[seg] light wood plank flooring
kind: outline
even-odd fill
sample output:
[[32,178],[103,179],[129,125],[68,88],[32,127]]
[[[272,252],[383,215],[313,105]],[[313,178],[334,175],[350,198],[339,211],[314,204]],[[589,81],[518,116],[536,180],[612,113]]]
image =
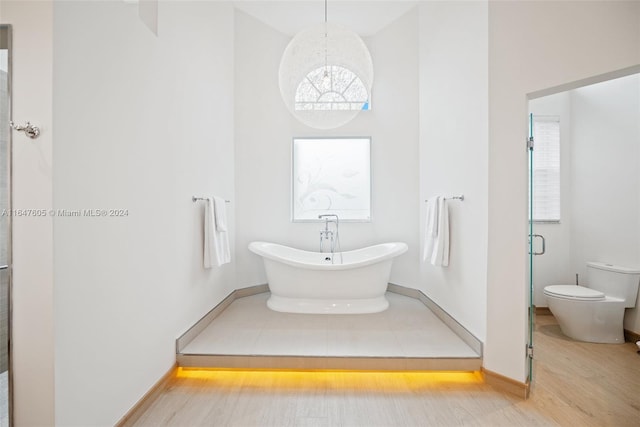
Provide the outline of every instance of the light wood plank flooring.
[[640,422],[640,358],[634,344],[610,345],[574,342],[562,335],[552,315],[538,316],[536,320],[533,397],[525,401],[497,391],[482,381],[477,373],[450,374],[442,373],[427,374],[368,372],[286,372],[275,375],[265,372],[231,371],[208,371],[201,375],[190,371],[181,372],[136,423],[140,426],[446,426],[460,425],[483,426],[638,426]]

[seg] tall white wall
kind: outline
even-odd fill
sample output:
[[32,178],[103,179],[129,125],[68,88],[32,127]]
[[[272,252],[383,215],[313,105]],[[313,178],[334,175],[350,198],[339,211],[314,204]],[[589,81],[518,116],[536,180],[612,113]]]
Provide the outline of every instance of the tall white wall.
[[[561,218],[559,223],[533,223],[534,233],[544,236],[546,243],[545,254],[533,257],[534,276],[534,306],[539,307],[548,307],[543,291],[545,286],[554,284],[575,283],[575,272],[571,264],[571,225],[573,209],[572,204],[572,174],[571,97],[569,91],[556,94],[532,100],[529,104],[529,112],[541,116],[557,116],[560,121],[560,156],[561,166],[560,170]],[[542,245],[537,237],[534,241],[534,251],[540,251]]]
[[236,11],[235,35],[236,51],[236,108],[235,112],[236,164],[238,286],[245,286],[266,283],[261,259],[248,251],[247,246],[253,240],[271,241],[308,250],[318,250],[320,224],[290,222],[291,186],[291,146],[293,136],[371,136],[372,223],[340,223],[340,235],[343,251],[388,241],[405,241],[409,246],[409,251],[394,261],[391,282],[412,287],[416,287],[419,240],[417,235],[419,206],[418,189],[418,130],[417,15],[414,10],[366,40],[373,58],[375,77],[372,99],[372,110],[364,112],[347,125],[330,131],[318,131],[301,124],[289,114],[281,98],[278,87],[278,69],[281,56],[290,38],[242,12]]
[[[627,328],[636,332],[636,333],[640,333],[640,289],[639,294],[635,309],[626,311],[628,312],[625,315],[625,323]],[[638,131],[640,134],[640,110],[639,108],[636,122],[639,130]],[[639,232],[640,232],[640,214],[637,219],[637,223]],[[638,86],[638,97],[640,100],[640,83]],[[638,238],[637,243],[640,247],[640,238]],[[639,198],[640,196],[640,189],[639,191]]]
[[639,78],[635,75],[586,87],[571,91],[573,148],[572,189],[571,195],[574,208],[574,215],[572,223],[572,267],[582,275],[586,274],[586,262],[594,260],[629,266],[640,265],[637,222],[640,214],[640,172],[640,137],[637,120],[640,105],[637,90]]
[[55,269],[55,419],[57,425],[114,425],[175,362],[175,339],[236,287],[234,263],[206,271],[202,267],[203,204],[192,204],[191,195],[219,195],[231,200],[229,216],[231,241],[234,235],[233,64],[233,9],[229,4],[214,2],[162,2],[159,6],[158,37],[139,20],[137,6],[120,2],[56,2],[54,20],[54,205],[55,209],[127,209],[125,217],[56,217],[54,221]]
[[[640,76],[634,75],[605,82],[571,91],[571,114],[573,160],[571,197],[573,204],[573,214],[571,232],[571,266],[586,281],[586,261],[599,261],[626,266],[640,267],[640,231],[638,220],[640,212],[640,129],[637,123],[640,112],[640,99],[638,95]],[[637,308],[627,311],[625,328],[640,333],[640,321]]]
[[[626,328],[640,334],[640,290],[639,292],[638,300],[636,302],[636,308],[629,310],[625,313],[625,328]],[[637,113],[636,122],[638,129],[640,135],[640,107]],[[637,228],[639,234],[640,232],[640,215],[638,215],[637,220]],[[637,92],[639,101],[640,99],[640,84],[638,84]],[[637,244],[639,247],[639,253],[640,251],[640,235],[637,240]],[[637,192],[639,192],[638,197],[640,197],[640,187]]]
[[[53,218],[48,217],[14,217],[12,228],[13,273],[12,351],[14,420],[15,426],[54,425],[54,331],[53,322],[54,298],[53,275]],[[14,209],[50,209],[52,205],[52,151],[53,147],[52,128],[52,1],[3,1],[0,5],[0,18],[2,22],[11,24],[13,35],[12,64],[12,96],[13,120],[19,123],[29,120],[40,127],[42,132],[38,140],[29,140],[23,133],[13,132],[13,150],[12,193]]]
[[526,278],[527,206],[527,167],[525,143],[527,132],[527,94],[558,85],[640,64],[640,2],[562,2],[510,2],[496,1],[489,4],[489,194],[487,329],[484,357],[484,368],[523,382],[526,377],[526,359],[525,355],[528,287]]
[[423,248],[425,200],[433,196],[465,194],[464,202],[450,201],[450,261],[448,267],[435,267],[420,257],[420,289],[481,340],[485,340],[486,328],[487,175],[488,120],[488,8],[485,2],[430,2],[420,6],[420,216],[421,255]]

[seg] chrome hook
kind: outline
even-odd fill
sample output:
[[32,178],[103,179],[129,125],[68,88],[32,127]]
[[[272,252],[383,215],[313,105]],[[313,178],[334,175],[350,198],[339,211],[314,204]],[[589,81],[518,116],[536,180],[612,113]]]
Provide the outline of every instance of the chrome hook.
[[21,126],[22,125],[15,125],[13,121],[9,122],[11,128],[16,130],[17,131],[23,131],[29,138],[33,139],[37,138],[40,134],[40,129],[36,126],[27,121],[25,125]]

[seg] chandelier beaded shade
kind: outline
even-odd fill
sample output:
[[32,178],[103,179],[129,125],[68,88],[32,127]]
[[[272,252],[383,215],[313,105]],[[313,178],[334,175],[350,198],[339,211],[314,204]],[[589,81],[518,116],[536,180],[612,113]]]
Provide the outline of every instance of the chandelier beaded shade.
[[373,80],[373,65],[370,53],[362,39],[354,32],[338,25],[327,23],[325,17],[325,22],[302,31],[293,38],[284,51],[279,68],[279,84],[282,97],[289,111],[301,122],[315,129],[332,129],[343,125],[355,118],[360,111],[369,109],[371,91]]

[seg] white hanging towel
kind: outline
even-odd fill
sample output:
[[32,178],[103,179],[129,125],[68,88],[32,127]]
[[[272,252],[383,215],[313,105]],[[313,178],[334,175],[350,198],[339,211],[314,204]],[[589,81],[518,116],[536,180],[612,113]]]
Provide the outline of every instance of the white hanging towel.
[[437,266],[448,266],[449,258],[449,219],[448,204],[445,197],[439,196],[429,200],[427,207],[425,246],[424,259],[429,258],[432,265]]
[[208,269],[212,267],[216,261],[215,258],[215,212],[212,198],[205,200],[204,236],[204,268]]
[[204,244],[204,268],[210,268],[215,265],[220,266],[230,262],[230,251],[226,220],[226,206],[224,198],[214,197],[207,200],[205,207],[205,222],[204,231],[205,235]]
[[213,197],[214,202],[215,218],[215,224],[217,232],[226,232],[227,230],[226,201],[219,197]]
[[438,204],[438,234],[431,259],[431,264],[435,266],[441,266],[445,267],[448,266],[449,258],[449,214],[448,203],[445,197],[439,197]]
[[427,200],[426,208],[425,229],[423,260],[430,260],[433,253],[433,251],[438,234],[438,201],[439,197],[433,197]]

